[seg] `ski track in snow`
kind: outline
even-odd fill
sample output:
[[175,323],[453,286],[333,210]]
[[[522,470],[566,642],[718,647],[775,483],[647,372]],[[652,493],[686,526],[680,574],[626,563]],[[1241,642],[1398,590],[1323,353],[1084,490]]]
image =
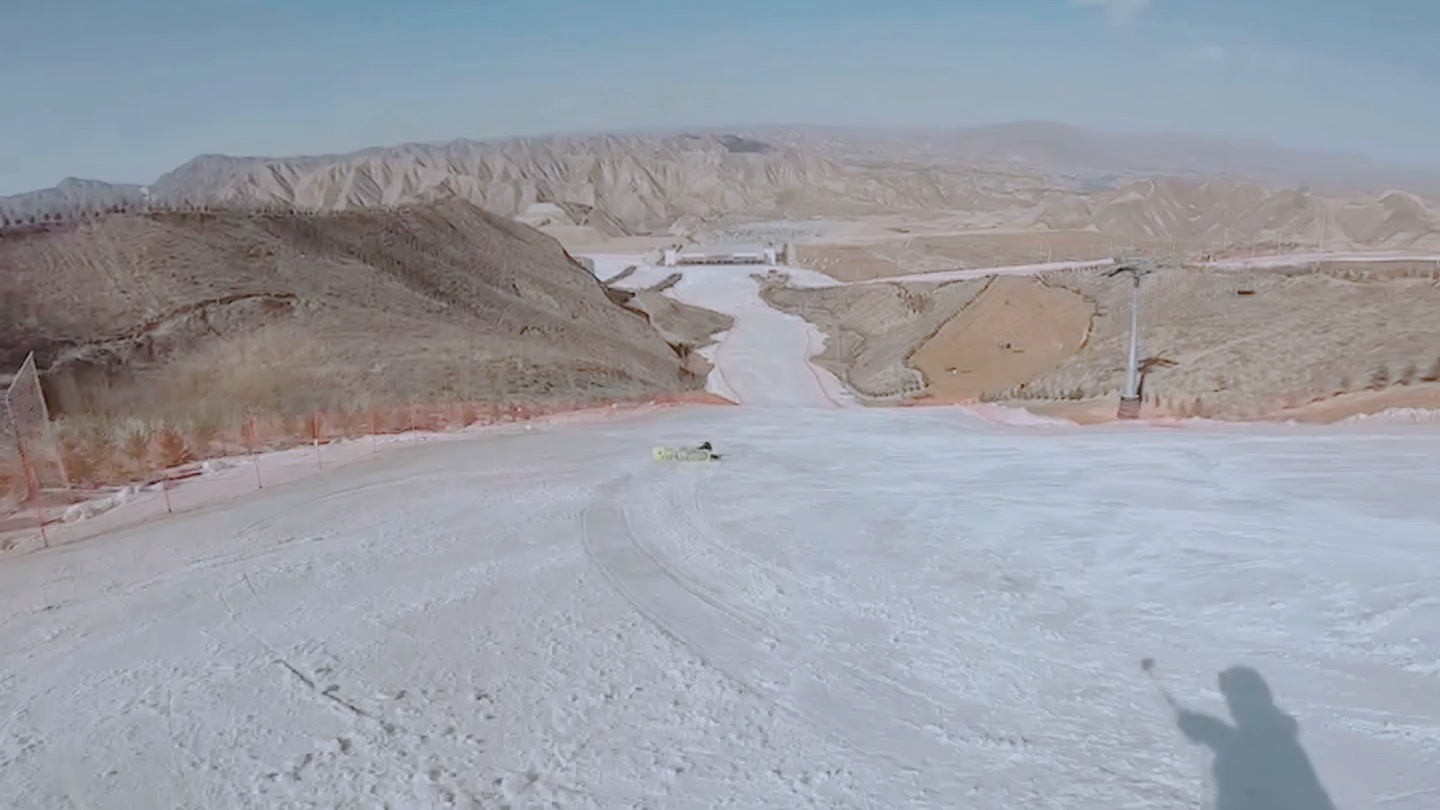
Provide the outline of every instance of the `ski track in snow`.
[[[719,379],[750,407],[676,410],[626,422],[572,425],[434,444],[77,544],[0,560],[0,756],[6,807],[29,808],[671,808],[1177,808],[1206,806],[1209,755],[1186,742],[1138,662],[1153,655],[1159,679],[1187,705],[1224,717],[1214,673],[1237,662],[1257,667],[1301,726],[1301,739],[1336,804],[1344,810],[1433,808],[1440,730],[1440,430],[1427,426],[1003,427],[960,409],[855,409],[804,362],[816,336],[807,324],[759,305],[747,267],[690,269],[672,295],[737,316],[715,354]],[[711,439],[726,459],[718,464],[655,464],[649,447]]]

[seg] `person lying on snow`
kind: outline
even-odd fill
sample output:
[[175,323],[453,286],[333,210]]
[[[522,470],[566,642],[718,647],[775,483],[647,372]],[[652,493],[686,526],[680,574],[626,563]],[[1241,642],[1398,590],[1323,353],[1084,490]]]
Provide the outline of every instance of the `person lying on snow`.
[[657,447],[654,451],[655,458],[659,460],[717,460],[721,458],[720,454],[715,453],[710,442],[706,441],[695,447]]

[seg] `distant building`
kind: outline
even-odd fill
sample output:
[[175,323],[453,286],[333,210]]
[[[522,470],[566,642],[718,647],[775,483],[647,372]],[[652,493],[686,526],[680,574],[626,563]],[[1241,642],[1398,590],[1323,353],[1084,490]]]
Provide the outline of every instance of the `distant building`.
[[718,264],[742,264],[775,265],[781,260],[780,250],[771,245],[753,244],[723,244],[697,245],[665,249],[662,262],[663,266]]

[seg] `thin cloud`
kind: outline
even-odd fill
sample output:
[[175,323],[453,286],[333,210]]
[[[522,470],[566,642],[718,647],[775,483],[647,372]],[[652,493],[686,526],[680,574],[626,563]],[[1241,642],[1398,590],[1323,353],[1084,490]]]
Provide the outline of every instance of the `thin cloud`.
[[1220,45],[1207,45],[1193,50],[1190,55],[1192,61],[1211,64],[1218,64],[1224,62],[1226,58],[1226,52]]
[[1071,0],[1073,5],[1103,9],[1108,15],[1114,24],[1123,25],[1131,22],[1148,6],[1149,0]]

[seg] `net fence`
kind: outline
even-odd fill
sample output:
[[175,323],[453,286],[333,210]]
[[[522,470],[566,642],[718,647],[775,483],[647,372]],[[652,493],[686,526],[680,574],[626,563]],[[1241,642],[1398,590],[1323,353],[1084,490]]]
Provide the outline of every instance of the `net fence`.
[[31,353],[5,388],[3,401],[0,405],[0,498],[13,503],[28,497],[36,497],[46,489],[69,489],[69,483],[58,441],[50,417],[34,358]]

